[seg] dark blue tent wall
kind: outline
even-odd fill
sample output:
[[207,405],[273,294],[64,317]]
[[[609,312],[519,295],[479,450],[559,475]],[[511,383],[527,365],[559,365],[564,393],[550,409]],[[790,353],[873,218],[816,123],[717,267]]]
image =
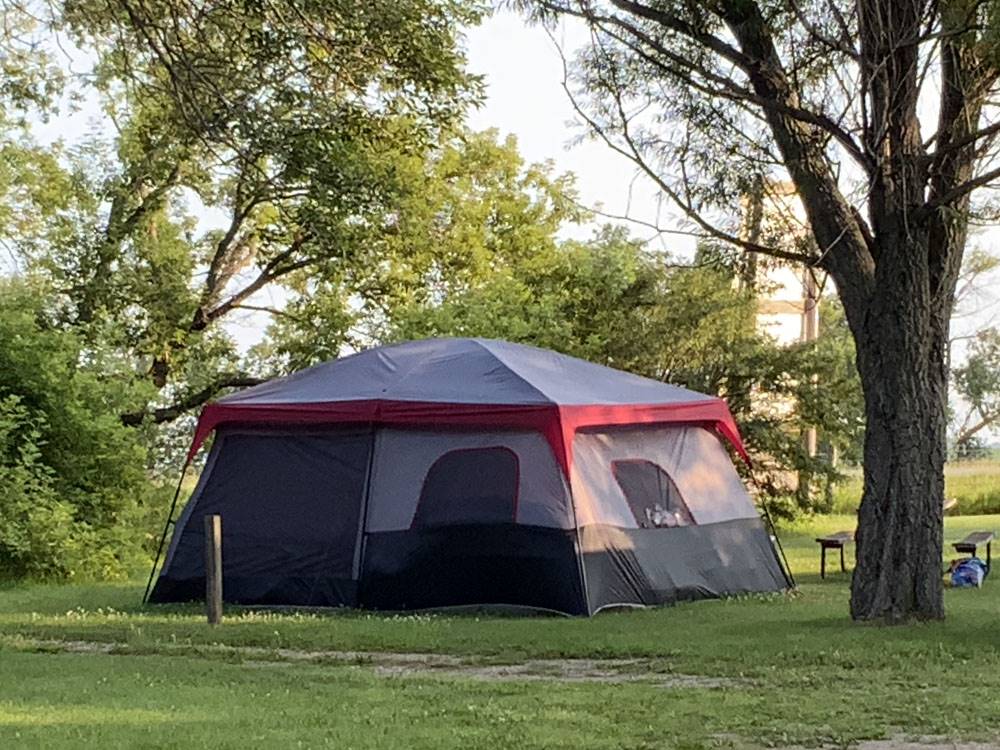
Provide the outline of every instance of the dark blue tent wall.
[[[515,517],[519,488],[518,463],[509,449],[450,451],[428,473],[411,529],[363,533],[372,455],[374,432],[367,428],[257,430],[221,428],[199,485],[177,524],[171,547],[149,599],[153,603],[199,600],[205,592],[203,516],[216,513],[223,517],[224,598],[230,603],[305,606],[355,606],[393,610],[487,604],[518,606],[587,615],[575,530],[516,523]],[[482,456],[492,459],[488,466],[474,461],[475,475],[469,475],[470,465],[451,466],[448,458]],[[479,517],[461,501],[477,505]]]
[[197,599],[204,596],[203,516],[210,514],[222,514],[226,600],[233,602],[314,605],[355,605],[357,601],[357,553],[372,435],[371,428],[352,428],[315,432],[260,432],[220,431],[204,474],[205,478],[179,520],[163,571],[149,599],[154,602]]

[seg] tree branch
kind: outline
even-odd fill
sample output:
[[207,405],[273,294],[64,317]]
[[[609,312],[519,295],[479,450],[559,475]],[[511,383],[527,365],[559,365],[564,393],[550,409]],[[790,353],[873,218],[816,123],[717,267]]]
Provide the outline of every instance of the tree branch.
[[[834,138],[857,163],[869,174],[874,168],[873,162],[853,137],[828,115],[810,111],[789,102],[761,96],[734,83],[731,79],[713,72],[674,52],[638,27],[614,15],[599,15],[588,9],[578,11],[555,3],[541,2],[543,6],[581,18],[623,44],[647,61],[709,95],[736,101],[744,101],[818,127]],[[760,63],[712,35],[698,32],[684,22],[662,11],[624,0],[612,0],[612,4],[624,10],[638,9],[635,14],[653,20],[701,44],[736,65],[749,75]],[[669,67],[637,46],[610,32],[607,28],[608,23],[630,35],[673,63],[704,78],[720,88],[709,87],[677,69]]]
[[973,438],[975,435],[997,423],[1000,422],[1000,411],[988,412],[985,413],[980,411],[981,420],[971,425],[967,425],[972,413],[967,416],[965,423],[955,439],[956,445],[963,445]]
[[934,209],[947,206],[964,197],[978,188],[986,186],[993,181],[1000,180],[1000,167],[987,171],[974,178],[957,185],[940,195],[935,197],[926,204],[927,208]]
[[688,201],[653,169],[642,156],[634,141],[628,132],[628,118],[621,102],[620,97],[616,97],[623,137],[629,148],[625,149],[617,143],[609,136],[604,128],[585,112],[570,89],[568,81],[568,65],[564,54],[556,41],[552,39],[561,57],[563,66],[563,75],[562,86],[574,110],[593,132],[610,148],[630,161],[645,174],[696,224],[701,228],[706,236],[732,244],[744,250],[786,260],[808,264],[814,262],[814,258],[749,241],[718,228],[710,222]]
[[210,310],[199,307],[189,328],[191,332],[203,330],[214,321],[226,314],[253,294],[276,279],[317,262],[315,258],[305,258],[285,264],[289,259],[294,257],[311,237],[309,233],[303,232],[296,237],[288,248],[275,256],[249,284],[233,294],[224,302]]
[[[853,304],[845,305],[860,323],[860,314],[871,297],[874,281],[875,261],[866,231],[854,208],[841,192],[820,144],[816,142],[815,133],[798,121],[772,111],[767,113],[768,123],[804,207],[817,243],[823,249],[824,267],[832,273],[842,295],[850,297]],[[751,0],[725,0],[720,3],[724,20],[746,54],[757,62],[749,75],[752,87],[760,97],[781,102],[795,102],[797,95],[789,82],[767,25],[757,4]]]
[[188,394],[169,406],[156,408],[151,411],[144,411],[127,413],[120,416],[121,423],[126,426],[139,426],[150,420],[156,424],[172,421],[210,400],[223,388],[248,387],[264,383],[265,379],[238,374],[230,374],[222,376],[211,384],[201,389]]

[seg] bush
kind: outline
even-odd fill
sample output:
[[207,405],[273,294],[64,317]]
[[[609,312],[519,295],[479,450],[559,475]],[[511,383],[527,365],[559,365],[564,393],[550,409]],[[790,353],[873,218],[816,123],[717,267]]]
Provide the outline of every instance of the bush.
[[128,394],[104,368],[88,367],[85,362],[98,360],[75,335],[52,325],[45,314],[47,297],[41,288],[23,279],[0,280],[0,569],[0,578],[120,577],[143,559],[144,530],[135,529],[153,492],[144,471],[145,451],[138,436],[122,425],[117,415]]

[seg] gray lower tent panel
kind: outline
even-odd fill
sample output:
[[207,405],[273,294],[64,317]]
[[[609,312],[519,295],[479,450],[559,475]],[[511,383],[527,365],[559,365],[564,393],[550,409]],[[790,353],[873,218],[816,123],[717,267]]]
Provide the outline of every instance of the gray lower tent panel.
[[624,528],[601,525],[583,527],[580,531],[590,613],[618,605],[656,605],[680,601],[749,593],[781,591],[788,587],[788,582],[780,566],[769,536],[759,518],[668,528]]

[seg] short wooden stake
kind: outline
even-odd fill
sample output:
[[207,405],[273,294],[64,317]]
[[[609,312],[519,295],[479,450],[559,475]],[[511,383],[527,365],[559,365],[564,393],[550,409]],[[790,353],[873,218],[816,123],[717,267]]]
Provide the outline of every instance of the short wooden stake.
[[205,558],[206,588],[206,612],[208,623],[214,625],[221,623],[223,608],[222,539],[222,516],[213,514],[204,516]]

